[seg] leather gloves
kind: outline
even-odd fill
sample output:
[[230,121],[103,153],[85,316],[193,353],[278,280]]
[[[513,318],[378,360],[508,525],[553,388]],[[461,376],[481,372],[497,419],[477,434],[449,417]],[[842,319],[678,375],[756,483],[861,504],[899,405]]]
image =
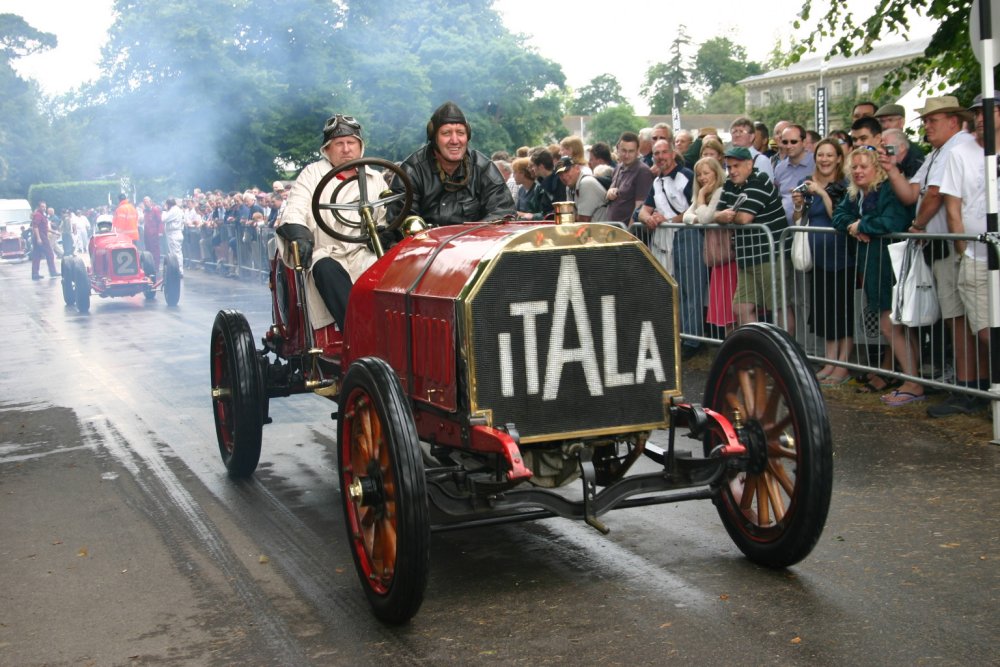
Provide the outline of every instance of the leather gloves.
[[282,224],[277,227],[275,233],[282,238],[290,243],[297,242],[299,255],[299,260],[304,268],[308,268],[311,264],[314,241],[313,233],[307,227],[297,224]]

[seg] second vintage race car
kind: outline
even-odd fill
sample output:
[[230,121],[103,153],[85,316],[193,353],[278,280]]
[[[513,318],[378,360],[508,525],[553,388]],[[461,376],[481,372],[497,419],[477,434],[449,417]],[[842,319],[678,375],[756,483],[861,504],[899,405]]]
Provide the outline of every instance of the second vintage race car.
[[63,257],[61,267],[63,292],[65,303],[75,307],[82,313],[89,312],[91,292],[102,298],[115,297],[127,297],[144,294],[146,299],[154,299],[157,291],[162,288],[166,303],[170,306],[176,306],[180,297],[182,277],[177,257],[168,255],[164,257],[162,278],[158,276],[152,253],[146,251],[140,252],[130,237],[111,230],[111,222],[99,221],[95,235],[90,240],[87,256],[74,255]]
[[[313,330],[304,307],[303,273],[273,258],[270,277],[273,322],[257,349],[247,320],[239,311],[220,310],[212,328],[210,354],[211,394],[220,454],[232,477],[251,476],[261,455],[263,425],[270,422],[269,399],[310,391],[336,401],[338,468],[347,534],[360,582],[377,618],[390,623],[406,622],[421,606],[428,578],[431,532],[554,517],[582,520],[602,532],[610,530],[602,517],[611,510],[696,499],[711,500],[734,542],[751,561],[770,567],[785,568],[808,556],[819,538],[827,516],[832,486],[832,444],[824,402],[807,360],[789,335],[767,323],[741,327],[725,340],[712,366],[701,406],[685,399],[681,391],[677,285],[642,243],[622,229],[608,224],[528,224],[500,221],[426,229],[401,213],[389,226],[404,228],[406,238],[382,256],[352,287],[344,334],[334,326]],[[365,158],[331,171],[316,190],[312,209],[324,230],[337,238],[379,246],[372,211],[411,192],[407,176],[390,162]],[[391,171],[407,186],[404,195],[361,196],[356,204],[336,204],[335,174],[339,171],[376,167]],[[327,224],[347,207],[362,214],[355,234],[342,234]],[[677,434],[685,432],[701,444],[697,453],[675,449]],[[642,455],[655,462],[655,472],[629,473]],[[662,428],[667,445],[654,446],[650,435]],[[575,499],[562,488],[574,482],[581,488]]]

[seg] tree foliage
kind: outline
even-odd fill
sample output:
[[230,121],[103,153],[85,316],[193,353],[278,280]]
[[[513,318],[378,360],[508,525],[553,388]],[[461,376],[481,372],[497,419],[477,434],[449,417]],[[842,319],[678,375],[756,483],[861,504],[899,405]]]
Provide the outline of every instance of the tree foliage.
[[643,125],[643,121],[636,116],[634,108],[626,103],[606,109],[598,113],[591,118],[587,128],[590,143],[602,141],[614,146],[622,133],[626,131],[637,132]]
[[611,106],[615,106],[626,102],[621,90],[621,86],[617,79],[614,75],[605,73],[595,77],[575,94],[569,112],[574,115],[593,115]]
[[[435,107],[450,99],[463,108],[473,128],[473,146],[486,151],[536,144],[562,133],[564,75],[559,66],[525,47],[504,28],[490,0],[430,0],[420,3],[398,0],[239,0],[222,4],[177,0],[163,3],[114,0],[115,19],[103,49],[100,78],[63,102],[64,115],[54,120],[54,132],[71,143],[60,148],[71,160],[64,160],[74,179],[127,174],[139,179],[164,178],[187,187],[206,186],[234,189],[268,182],[317,158],[324,119],[337,112],[355,115],[364,126],[367,155],[400,160],[425,142],[425,125]],[[0,43],[0,47],[24,52],[39,37],[25,30],[22,41]],[[461,16],[461,21],[442,21],[442,16]],[[0,118],[0,135],[6,130],[7,120]]]
[[42,109],[42,97],[35,83],[21,79],[11,65],[14,60],[55,47],[56,36],[33,29],[19,16],[0,13],[0,198],[24,198],[30,184],[63,174],[64,161],[60,159],[58,144],[48,119]]
[[[806,28],[807,37],[792,50],[789,59],[793,63],[810,51],[815,51],[821,42],[831,38],[835,40],[827,54],[827,58],[839,55],[847,57],[868,53],[877,44],[892,36],[907,38],[911,29],[910,18],[914,13],[936,21],[937,27],[924,54],[889,74],[875,94],[898,94],[903,83],[911,80],[940,78],[948,82],[947,89],[964,101],[969,101],[981,88],[981,71],[970,45],[968,30],[971,0],[880,0],[867,18],[860,20],[850,12],[846,3],[830,3],[825,13],[813,20],[813,0],[805,0],[798,19],[792,24],[795,29]],[[997,82],[997,69],[993,68],[994,86]]]
[[714,37],[701,44],[695,57],[694,80],[708,87],[709,94],[717,92],[723,84],[734,84],[741,79],[761,73],[762,69],[759,63],[748,61],[745,50],[742,46],[735,44],[727,37]]
[[690,97],[688,86],[691,80],[691,68],[682,50],[691,43],[685,27],[682,23],[677,28],[675,37],[670,47],[670,60],[666,63],[655,63],[646,70],[644,81],[639,94],[650,103],[651,114],[668,114],[674,106],[678,108],[686,108]]

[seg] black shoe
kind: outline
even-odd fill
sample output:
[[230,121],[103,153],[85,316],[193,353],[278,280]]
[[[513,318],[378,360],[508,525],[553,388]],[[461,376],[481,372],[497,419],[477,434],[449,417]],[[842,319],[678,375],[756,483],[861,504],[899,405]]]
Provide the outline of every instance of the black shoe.
[[926,411],[928,416],[933,418],[937,418],[963,414],[973,414],[985,409],[988,405],[987,401],[976,397],[956,393],[950,395],[944,402],[928,407]]

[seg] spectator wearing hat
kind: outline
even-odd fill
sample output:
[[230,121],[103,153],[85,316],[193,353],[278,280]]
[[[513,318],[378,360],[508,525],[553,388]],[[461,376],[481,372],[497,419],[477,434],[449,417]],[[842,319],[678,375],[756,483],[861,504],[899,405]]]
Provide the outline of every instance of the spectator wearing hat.
[[[898,104],[886,104],[879,108],[875,113],[875,117],[879,122],[883,132],[893,129],[905,132],[905,108]],[[926,156],[922,148],[916,142],[912,142],[909,147],[906,167],[904,167],[904,172],[911,162],[914,164],[913,173],[918,169],[920,164],[924,162]],[[897,160],[898,163],[903,160]]]
[[[987,231],[986,190],[984,140],[984,120],[982,95],[977,95],[970,109],[975,119],[976,141],[961,143],[953,147],[946,160],[939,191],[943,198],[948,231],[957,234],[981,234]],[[969,378],[956,378],[960,386],[982,389],[989,389],[988,367],[990,343],[988,285],[988,248],[986,244],[955,241],[955,251],[961,255],[958,280],[958,293],[965,311],[965,318],[971,335],[975,336],[974,371]],[[963,394],[953,393],[942,403],[928,407],[927,412],[930,417],[942,417],[957,414],[970,414],[985,409],[988,404],[981,399]],[[1000,139],[1000,95],[994,95],[994,131]]]
[[596,221],[607,221],[607,213],[606,190],[592,174],[584,173],[585,165],[574,162],[570,156],[562,156],[555,168],[555,173],[566,188],[576,205],[576,220],[580,222]]
[[[772,233],[770,237],[763,229],[757,228],[737,231],[735,235],[736,260],[738,264],[737,288],[733,301],[733,309],[739,325],[763,319],[765,311],[774,311],[780,304],[774,302],[774,286],[779,285],[771,255],[772,251],[783,252],[781,248],[772,249],[772,242],[788,224],[778,191],[768,176],[754,169],[753,158],[748,148],[733,146],[726,151],[725,158],[728,174],[714,219],[718,224],[763,225]],[[785,312],[788,332],[794,333],[794,316],[788,307]]]
[[[974,137],[963,129],[968,113],[955,96],[929,97],[919,112],[927,141],[934,149],[915,175],[907,181],[902,177],[891,156],[882,155],[881,160],[897,197],[905,205],[917,204],[916,216],[909,230],[913,233],[945,234],[949,231],[940,188],[949,156],[956,146],[975,141]],[[957,288],[960,256],[951,241],[933,240],[925,243],[925,256],[932,265],[942,320],[947,331],[951,332],[954,350],[956,379],[961,383],[975,380],[975,363],[974,342],[966,324],[964,307]]]
[[[488,156],[479,151],[469,149],[472,129],[463,112],[455,103],[448,101],[435,110],[427,124],[427,144],[413,153],[400,164],[401,169],[407,174],[413,186],[413,199],[409,213],[421,216],[431,227],[499,219],[515,213],[514,201],[503,177]],[[399,213],[402,203],[397,201],[388,207],[387,216],[391,219]],[[405,187],[401,179],[393,179],[392,189],[393,193],[402,193]]]

